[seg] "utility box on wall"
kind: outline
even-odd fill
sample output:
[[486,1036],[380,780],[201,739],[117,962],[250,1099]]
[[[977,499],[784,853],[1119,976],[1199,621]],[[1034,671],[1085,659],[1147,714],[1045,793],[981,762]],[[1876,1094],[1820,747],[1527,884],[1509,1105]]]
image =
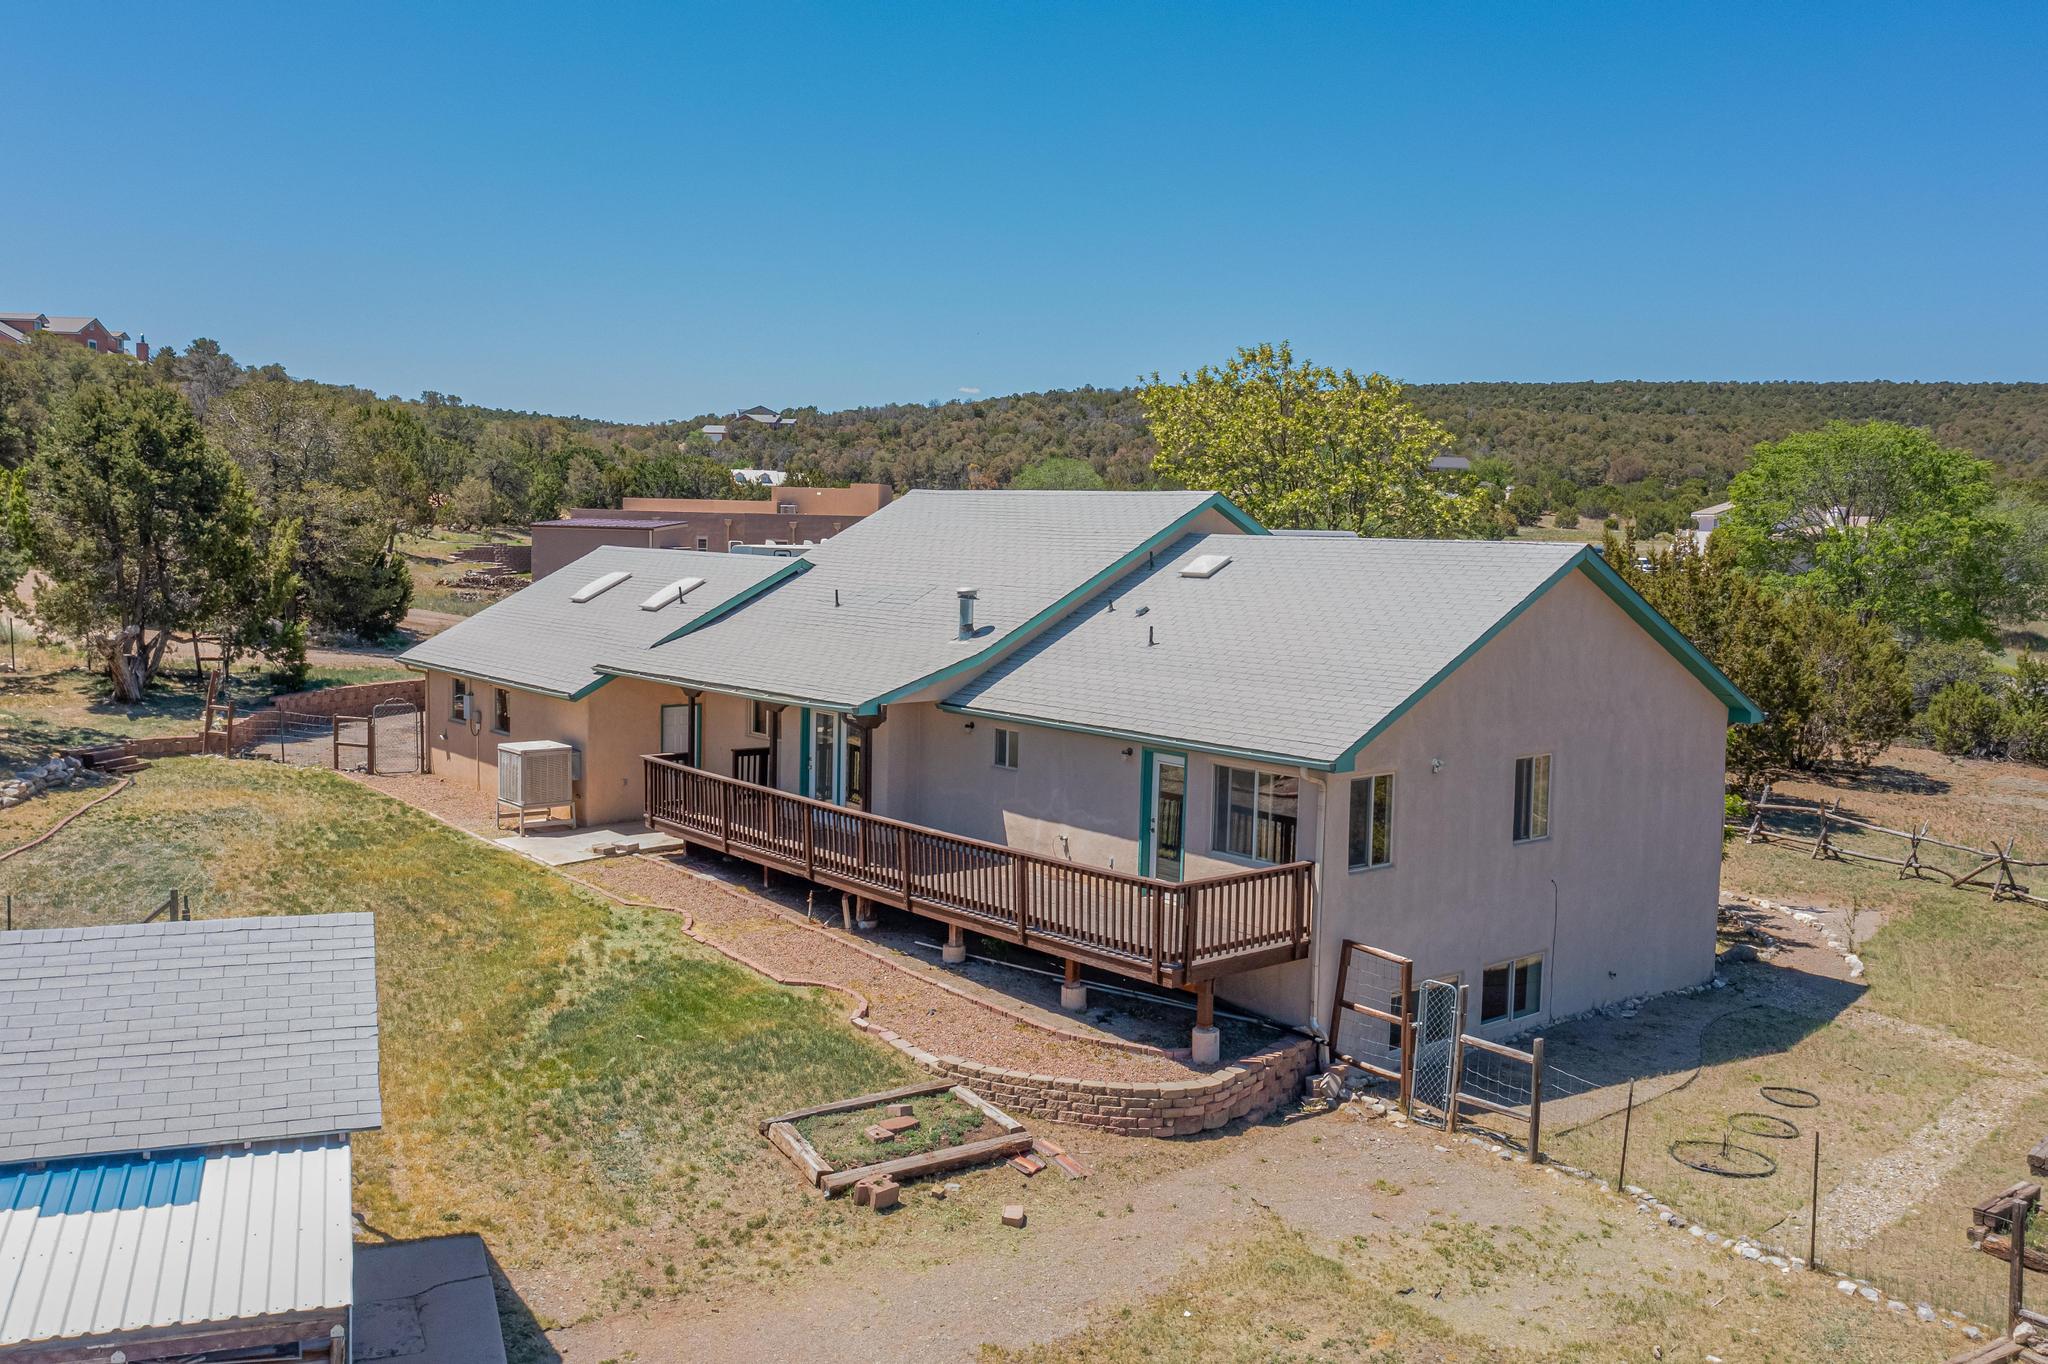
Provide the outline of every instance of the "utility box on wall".
[[545,820],[553,820],[557,809],[566,809],[569,825],[576,826],[575,791],[580,755],[574,745],[545,740],[504,743],[497,747],[499,787],[497,806],[500,823],[508,811],[516,814],[519,830],[524,833],[528,816],[537,813]]

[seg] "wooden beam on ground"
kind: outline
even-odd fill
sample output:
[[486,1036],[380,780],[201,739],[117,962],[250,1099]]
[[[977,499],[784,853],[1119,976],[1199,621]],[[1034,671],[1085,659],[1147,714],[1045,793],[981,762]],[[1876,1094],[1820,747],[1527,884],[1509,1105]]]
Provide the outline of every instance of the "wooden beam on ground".
[[807,1108],[761,1120],[757,1128],[764,1133],[776,1123],[793,1123],[808,1118],[846,1111],[943,1092],[955,1088],[954,1081],[940,1080],[881,1092],[861,1095]]
[[967,1144],[832,1173],[823,1177],[819,1186],[829,1195],[842,1192],[863,1179],[883,1175],[900,1180],[993,1161],[1029,1150],[1033,1140],[1029,1133],[1020,1131]]

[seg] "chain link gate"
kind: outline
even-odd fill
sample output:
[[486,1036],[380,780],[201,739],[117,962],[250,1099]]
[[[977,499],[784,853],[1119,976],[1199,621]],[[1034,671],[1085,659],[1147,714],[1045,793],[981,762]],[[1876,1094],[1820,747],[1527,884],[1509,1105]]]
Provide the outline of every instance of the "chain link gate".
[[374,772],[378,774],[415,773],[423,770],[424,744],[424,721],[422,708],[408,700],[394,697],[372,708],[369,724],[374,731]]
[[1458,1041],[1462,1028],[1460,987],[1453,983],[1430,979],[1419,986],[1415,1020],[1413,1104],[1433,1111],[1430,1117],[1417,1112],[1418,1119],[1443,1124],[1447,1122],[1458,1071]]

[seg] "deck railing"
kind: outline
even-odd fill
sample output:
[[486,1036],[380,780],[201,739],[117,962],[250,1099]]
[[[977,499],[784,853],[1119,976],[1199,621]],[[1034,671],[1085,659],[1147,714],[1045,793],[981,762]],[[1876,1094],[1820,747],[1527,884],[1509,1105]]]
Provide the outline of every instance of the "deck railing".
[[1177,883],[1094,868],[770,789],[658,757],[644,757],[647,820],[691,839],[858,895],[1163,984],[1180,985],[1307,955],[1312,865],[1301,861]]

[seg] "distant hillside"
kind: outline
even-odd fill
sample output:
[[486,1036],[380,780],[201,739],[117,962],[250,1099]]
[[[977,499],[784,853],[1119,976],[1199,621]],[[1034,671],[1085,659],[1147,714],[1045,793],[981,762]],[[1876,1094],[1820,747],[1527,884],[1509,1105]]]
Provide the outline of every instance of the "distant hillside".
[[[1974,450],[2022,479],[2048,472],[2048,384],[1846,382],[1842,383],[1591,382],[1564,384],[1475,383],[1411,386],[1408,395],[1456,434],[1464,455],[1503,457],[1528,474],[1545,474],[1580,487],[1641,484],[1716,489],[1744,462],[1755,444],[1836,419],[1888,419],[1931,428],[1943,442]],[[1148,478],[1153,445],[1132,389],[1077,389],[932,405],[901,404],[828,413],[794,408],[801,425],[782,432],[742,425],[715,452],[729,463],[806,469],[815,477],[833,481],[871,479],[907,486],[1005,485],[1027,466],[1050,456],[1084,459],[1113,486],[1140,484]],[[678,422],[668,429],[681,436],[695,426]]]

